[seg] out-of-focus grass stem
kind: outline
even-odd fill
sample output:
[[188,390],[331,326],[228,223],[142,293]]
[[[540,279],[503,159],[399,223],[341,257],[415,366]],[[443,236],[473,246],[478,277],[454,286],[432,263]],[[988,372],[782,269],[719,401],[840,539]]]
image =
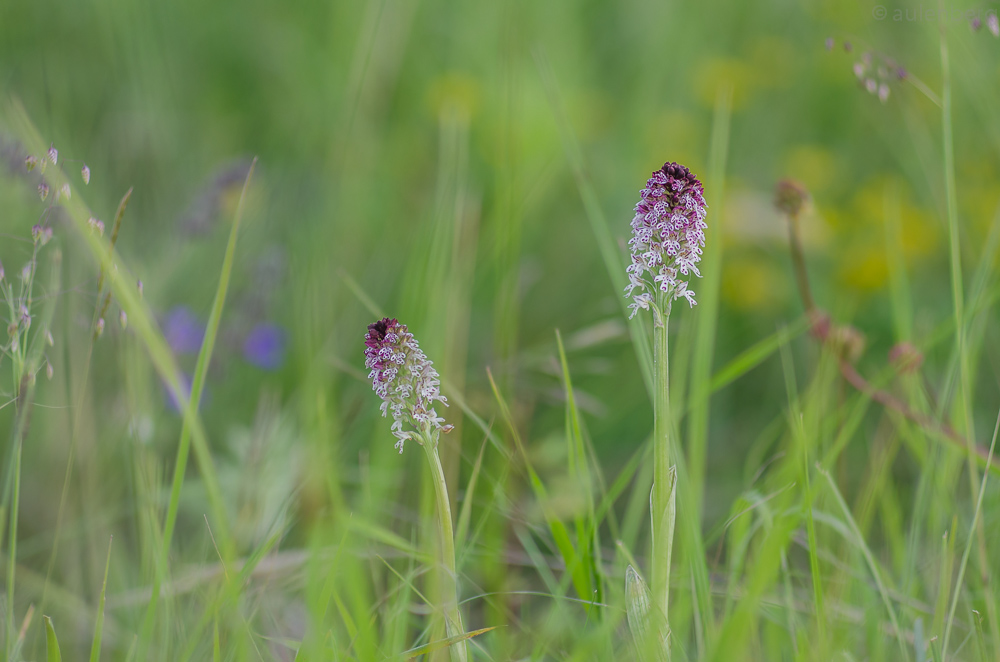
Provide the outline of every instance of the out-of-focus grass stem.
[[[189,405],[196,411],[200,403],[227,293],[235,254],[235,249],[247,195],[256,163],[255,157],[249,169],[238,204],[223,263],[215,298],[192,381],[189,401]],[[166,575],[166,567],[179,508],[180,499],[192,437],[192,427],[185,418],[178,447],[172,485],[159,556],[154,574],[152,595],[143,626],[141,641],[146,644],[152,635],[161,585]],[[225,533],[221,536],[224,558],[232,555],[228,533],[228,526],[222,513],[216,513],[214,518],[221,531]]]
[[[988,472],[981,482],[969,534],[955,583],[955,589],[948,615],[942,647],[943,656],[947,654],[951,630],[953,622],[969,556],[971,551],[973,538],[977,536],[975,530],[980,524],[981,520],[980,515],[984,498]],[[998,417],[989,451],[988,468],[992,459],[1000,426],[1000,411]]]
[[[949,251],[953,304],[956,332],[956,346],[959,363],[959,379],[962,413],[967,450],[967,462],[971,497],[975,502],[979,486],[980,478],[976,464],[975,431],[972,409],[972,387],[970,382],[969,359],[965,319],[962,269],[954,150],[950,58],[947,36],[947,22],[943,20],[940,24],[940,54],[942,74],[942,138],[946,201],[949,235]],[[982,521],[978,519],[976,532],[978,539],[978,560],[981,579],[985,589],[984,593],[991,633],[995,650],[1000,650],[1000,628],[995,597],[989,590],[990,582],[990,568],[985,543],[985,532]],[[944,1],[938,0],[939,11],[944,12]],[[946,646],[941,652],[946,657],[948,653]]]
[[[715,210],[714,219],[706,230],[703,277],[699,290],[700,299],[697,314],[690,394],[706,393],[711,376],[712,361],[714,356],[724,244],[721,229],[725,174],[729,139],[730,117],[733,90],[731,83],[721,86],[717,94],[710,149],[709,182],[711,186],[709,208]],[[702,509],[707,453],[710,405],[710,397],[696,398],[689,410],[687,457],[692,493],[696,500],[698,518]]]
[[[59,550],[60,533],[65,515],[66,506],[76,453],[76,445],[87,389],[94,347],[98,338],[97,321],[104,316],[111,300],[111,289],[107,292],[103,305],[100,303],[106,274],[102,264],[99,273],[97,291],[98,296],[92,316],[90,341],[88,347],[80,384],[80,394],[71,416],[69,446],[63,482],[56,519],[55,533],[50,554],[39,609],[44,611],[50,582]],[[130,187],[121,200],[116,212],[109,248],[109,254],[113,254],[126,208],[133,191]],[[72,401],[72,385],[67,374],[67,401]],[[67,345],[67,358],[66,365],[68,370],[70,365]]]

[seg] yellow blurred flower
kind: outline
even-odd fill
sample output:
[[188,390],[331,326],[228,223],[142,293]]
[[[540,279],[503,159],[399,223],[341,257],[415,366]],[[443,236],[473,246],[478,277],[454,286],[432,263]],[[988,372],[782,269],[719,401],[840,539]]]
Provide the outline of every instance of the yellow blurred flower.
[[784,273],[764,257],[737,256],[724,260],[722,280],[722,293],[724,301],[733,308],[743,311],[764,311],[776,309],[786,302],[788,294],[788,285]]
[[837,275],[838,281],[848,288],[861,291],[873,291],[882,288],[888,279],[888,269],[886,255],[881,243],[876,245],[864,244],[857,246],[849,253],[849,257],[841,261]]
[[797,60],[794,48],[786,41],[773,37],[763,37],[755,41],[746,57],[719,57],[706,59],[696,67],[694,79],[696,96],[705,107],[714,107],[719,89],[727,84],[733,87],[732,110],[740,110],[750,102],[757,91],[789,86],[794,78],[794,67]]
[[739,110],[745,107],[750,99],[757,84],[757,75],[750,63],[734,58],[709,58],[698,65],[694,76],[696,96],[705,107],[714,107],[719,89],[725,85],[730,85],[733,91],[732,102],[732,110]]
[[458,72],[451,72],[438,77],[431,82],[427,97],[428,104],[435,117],[439,117],[447,113],[455,113],[458,119],[467,122],[474,116],[478,108],[480,95],[479,82],[474,77]]
[[919,259],[932,254],[941,247],[938,224],[933,214],[915,205],[911,190],[887,175],[873,178],[858,192],[845,208],[829,210],[825,215],[837,236],[837,242],[844,257],[838,261],[838,281],[845,287],[862,292],[870,292],[884,287],[888,278],[885,231],[887,194],[895,187],[898,191],[900,247],[907,264],[911,266]]
[[784,157],[786,175],[801,181],[813,194],[821,192],[835,185],[839,172],[835,157],[829,150],[817,145],[799,145],[791,149]]

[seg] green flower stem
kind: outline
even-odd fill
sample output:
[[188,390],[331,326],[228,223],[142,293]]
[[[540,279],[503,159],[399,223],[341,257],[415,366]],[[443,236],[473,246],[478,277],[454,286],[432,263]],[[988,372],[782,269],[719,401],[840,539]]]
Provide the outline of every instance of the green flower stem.
[[651,501],[651,512],[653,540],[652,555],[652,579],[655,604],[660,607],[666,618],[668,614],[670,567],[673,533],[673,509],[672,498],[674,482],[670,458],[671,426],[669,394],[668,323],[671,303],[660,294],[654,312],[654,327],[653,332],[654,352],[654,480]]
[[[465,630],[458,602],[458,589],[454,533],[450,503],[445,477],[438,450],[438,437],[426,430],[422,435],[422,446],[426,455],[433,480],[437,510],[437,521],[439,526],[441,562],[445,571],[439,574],[441,578],[441,593],[447,601],[444,607],[447,634],[449,638],[464,634]],[[466,643],[463,639],[451,645],[452,658],[460,662],[465,662],[468,658]]]

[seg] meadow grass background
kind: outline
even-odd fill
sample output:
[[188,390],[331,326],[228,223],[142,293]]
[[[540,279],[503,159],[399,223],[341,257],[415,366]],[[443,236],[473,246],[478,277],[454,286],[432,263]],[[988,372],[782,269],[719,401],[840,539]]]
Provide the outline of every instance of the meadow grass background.
[[[363,368],[364,327],[383,313],[407,323],[443,376],[451,432],[442,450],[454,508],[466,627],[497,627],[471,641],[474,660],[633,660],[625,614],[625,567],[648,573],[651,401],[644,377],[645,319],[626,324],[620,287],[631,212],[647,176],[667,159],[688,165],[705,183],[710,229],[696,309],[675,305],[671,328],[673,400],[682,466],[671,607],[674,660],[996,660],[1000,654],[1000,489],[994,472],[980,497],[984,468],[937,425],[917,424],[853,388],[840,374],[837,347],[811,338],[795,286],[785,220],[771,205],[776,180],[791,176],[808,186],[814,202],[800,221],[817,305],[867,338],[855,369],[913,410],[988,449],[998,410],[997,280],[1000,41],[962,21],[945,20],[953,112],[943,129],[942,27],[911,3],[888,3],[881,22],[868,2],[775,0],[678,2],[363,0],[351,2],[13,2],[0,4],[0,84],[3,88],[0,259],[12,284],[33,252],[29,231],[45,212],[22,160],[55,144],[74,197],[47,217],[56,237],[39,255],[36,327],[50,313],[54,346],[47,347],[29,407],[18,406],[10,354],[2,357],[4,654],[8,659],[43,660],[48,615],[66,659],[243,660],[389,659],[444,637],[434,592],[432,498],[418,447],[398,455]],[[199,411],[185,419],[169,394],[196,373],[200,330],[218,318]],[[907,69],[884,104],[860,86],[851,68],[869,50]],[[91,213],[111,228],[119,200],[132,187],[113,258],[85,222]],[[248,360],[243,343],[261,325],[276,329],[276,349],[263,368]],[[190,445],[172,540],[163,544],[178,449]],[[888,363],[890,347],[910,341],[925,358],[920,371],[901,373]],[[949,214],[944,134],[954,133],[955,213]],[[194,348],[169,333],[180,309],[194,317]],[[93,340],[94,309],[113,291],[104,334]],[[984,11],[996,7],[954,2],[945,8]],[[84,160],[93,174],[86,187],[77,173]]]

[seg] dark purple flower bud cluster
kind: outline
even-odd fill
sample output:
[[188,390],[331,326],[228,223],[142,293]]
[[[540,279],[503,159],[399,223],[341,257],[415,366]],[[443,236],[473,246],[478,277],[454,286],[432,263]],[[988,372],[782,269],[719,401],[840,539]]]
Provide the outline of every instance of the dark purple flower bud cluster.
[[417,341],[404,324],[400,324],[396,319],[384,318],[369,325],[365,340],[366,367],[370,370],[369,376],[374,391],[382,400],[381,410],[384,417],[390,414],[393,418],[392,431],[397,440],[396,448],[402,453],[404,441],[412,437],[412,433],[404,430],[404,424],[425,435],[438,431],[448,431],[444,419],[438,416],[434,408],[434,402],[438,401],[447,406],[446,400],[439,392],[439,376],[432,364],[420,348]]
[[691,306],[695,306],[694,292],[688,288],[689,281],[680,279],[691,274],[701,277],[697,265],[701,258],[705,237],[707,207],[701,182],[685,166],[668,162],[661,169],[654,172],[641,193],[641,199],[635,208],[630,242],[631,263],[627,268],[630,283],[625,289],[625,295],[633,299],[630,318],[641,308],[648,311],[655,300],[653,294],[657,287],[665,294],[667,305],[683,296]]

